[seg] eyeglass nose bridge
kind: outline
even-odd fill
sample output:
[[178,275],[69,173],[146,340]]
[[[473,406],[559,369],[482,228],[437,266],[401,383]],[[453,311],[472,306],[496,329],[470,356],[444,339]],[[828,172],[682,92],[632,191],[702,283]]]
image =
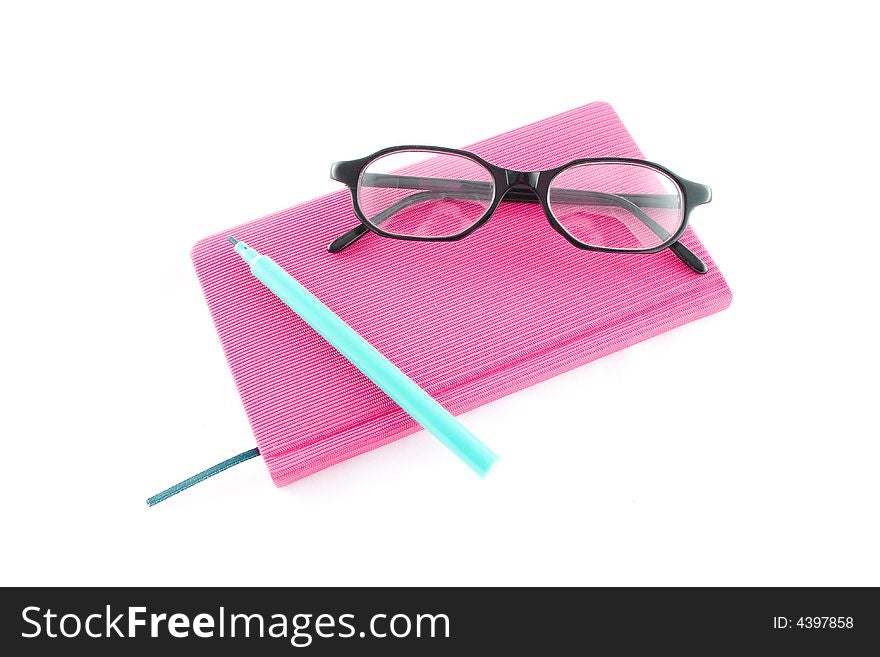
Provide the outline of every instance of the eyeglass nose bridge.
[[529,172],[510,170],[505,169],[505,174],[508,187],[519,187],[523,186],[528,187],[534,190],[537,186],[540,173],[539,171]]

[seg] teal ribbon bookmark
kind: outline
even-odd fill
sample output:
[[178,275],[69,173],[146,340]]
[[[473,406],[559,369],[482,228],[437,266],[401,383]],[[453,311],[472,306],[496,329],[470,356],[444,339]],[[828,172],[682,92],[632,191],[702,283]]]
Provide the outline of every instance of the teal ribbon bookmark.
[[146,500],[147,504],[151,507],[231,467],[260,455],[259,448],[253,448],[215,465],[151,497]]

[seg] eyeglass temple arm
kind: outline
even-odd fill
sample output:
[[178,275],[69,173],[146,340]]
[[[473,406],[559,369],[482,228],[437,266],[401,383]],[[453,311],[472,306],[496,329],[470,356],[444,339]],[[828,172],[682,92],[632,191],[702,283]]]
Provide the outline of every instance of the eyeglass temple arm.
[[[426,190],[449,193],[465,192],[470,193],[482,193],[484,198],[490,198],[494,187],[493,182],[385,174],[368,173],[363,175],[360,184],[369,187]],[[624,198],[641,207],[677,209],[681,203],[677,194],[605,194],[609,199]],[[598,193],[585,190],[561,189],[554,189],[554,197],[565,203],[598,205],[592,195]],[[532,202],[536,199],[530,189],[510,189],[504,200],[519,200]],[[615,205],[613,201],[609,200],[608,205]]]
[[[461,200],[464,195],[425,191],[408,196],[398,201],[372,219],[376,224],[380,224],[392,215],[406,208],[426,200],[442,198],[455,198]],[[705,263],[687,247],[680,242],[676,242],[668,247],[678,258],[694,271],[698,273],[705,273],[708,269]],[[370,230],[364,225],[360,223],[331,242],[327,248],[330,253],[336,253],[348,247]],[[646,226],[663,239],[668,239],[669,233],[631,202],[622,199],[615,205],[624,207],[641,220]],[[535,195],[530,193],[530,198],[504,198],[512,202],[539,202]],[[594,205],[612,205],[612,203],[594,203]],[[480,200],[478,196],[474,195],[473,200]]]
[[[675,204],[664,198],[672,195],[651,195],[647,194],[631,195],[618,195],[592,191],[557,189],[554,193],[555,198],[564,203],[598,206],[614,206],[626,209],[637,218],[656,235],[665,241],[672,235],[639,207],[672,208],[678,207],[678,199],[674,197]],[[678,240],[668,247],[677,257],[696,273],[705,274],[708,270],[707,265],[692,251]],[[538,202],[537,197],[529,190],[511,190],[504,199],[516,202]],[[642,202],[651,203],[647,205]]]
[[[380,224],[401,210],[424,201],[443,199],[468,200],[485,200],[485,194],[480,193],[423,191],[412,194],[397,201],[371,219],[374,224]],[[359,224],[333,241],[326,249],[331,253],[339,252],[352,244],[370,230],[363,224]]]
[[331,253],[336,253],[343,250],[355,242],[369,231],[363,224],[359,223],[358,225],[333,240],[327,247],[327,251]]
[[[428,186],[431,191],[423,191],[399,200],[374,217],[372,221],[379,224],[401,210],[424,200],[445,198],[482,200],[490,196],[492,192],[492,183],[488,182],[397,175],[393,174],[365,174],[361,182],[367,186],[403,189],[423,189]],[[625,194],[619,195],[581,190],[554,189],[554,196],[563,202],[593,205],[608,205],[622,207],[634,215],[653,232],[665,241],[671,234],[638,207],[679,208],[680,200],[677,195],[655,194]],[[708,268],[700,258],[684,245],[677,241],[668,247],[681,260],[697,273],[706,273]],[[336,253],[349,246],[369,231],[362,223],[332,241],[328,248],[329,252]],[[711,190],[706,186],[686,181],[686,190],[694,206],[711,201]],[[501,201],[526,202],[535,203],[539,200],[531,190],[511,189]]]

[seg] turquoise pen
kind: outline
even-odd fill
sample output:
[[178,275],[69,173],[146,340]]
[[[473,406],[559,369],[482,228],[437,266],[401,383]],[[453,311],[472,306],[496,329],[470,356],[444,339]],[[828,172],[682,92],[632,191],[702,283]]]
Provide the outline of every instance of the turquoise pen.
[[339,317],[269,257],[260,254],[243,242],[229,237],[236,251],[250,267],[252,274],[413,418],[481,476],[485,475],[499,458],[449,412]]

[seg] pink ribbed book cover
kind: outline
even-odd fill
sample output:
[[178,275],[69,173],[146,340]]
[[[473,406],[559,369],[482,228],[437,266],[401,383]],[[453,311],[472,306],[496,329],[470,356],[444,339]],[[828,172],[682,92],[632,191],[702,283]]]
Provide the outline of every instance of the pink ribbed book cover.
[[[280,486],[419,430],[418,424],[253,277],[225,238],[231,234],[270,256],[454,414],[458,414],[728,306],[732,293],[696,235],[689,229],[681,240],[710,266],[707,275],[697,275],[667,250],[655,255],[621,255],[578,250],[552,229],[538,204],[502,203],[489,222],[465,239],[454,242],[412,242],[367,235],[346,250],[330,255],[325,246],[357,223],[346,187],[337,192],[206,238],[195,244],[191,256],[260,450],[274,482]],[[543,170],[583,156],[644,157],[609,104],[594,103],[482,141],[467,148],[496,164],[516,170]],[[694,212],[696,218],[711,220],[711,205]],[[362,154],[341,152],[339,159]]]

